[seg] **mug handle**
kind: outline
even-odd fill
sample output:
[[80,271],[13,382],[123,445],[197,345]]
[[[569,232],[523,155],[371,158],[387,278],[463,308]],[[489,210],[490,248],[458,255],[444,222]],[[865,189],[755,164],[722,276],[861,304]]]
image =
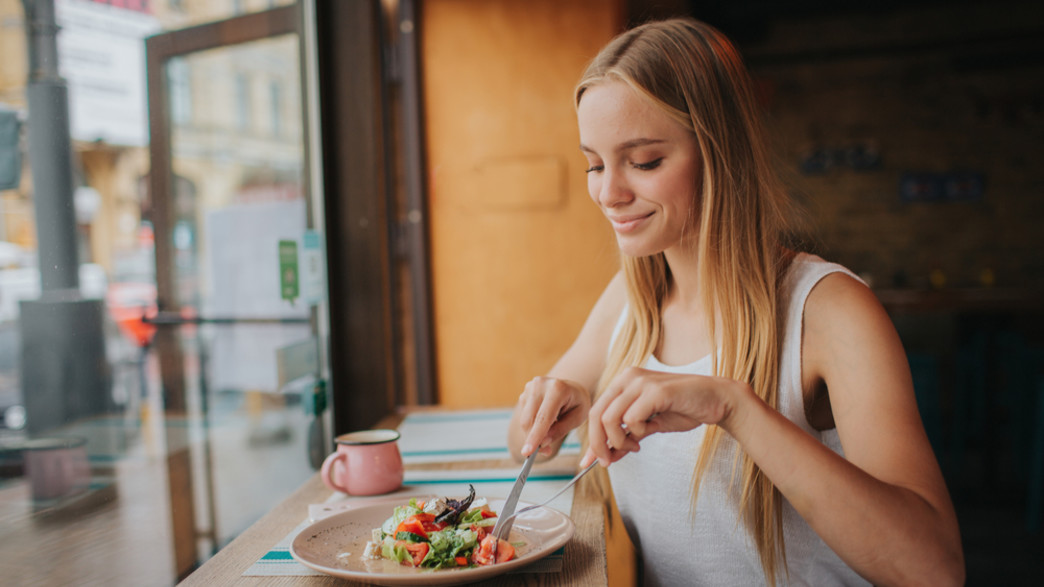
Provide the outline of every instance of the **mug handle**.
[[339,460],[346,461],[341,465],[347,468],[347,454],[339,452],[333,452],[324,461],[320,473],[322,481],[331,489],[348,494],[348,489],[337,484],[333,477],[335,463]]

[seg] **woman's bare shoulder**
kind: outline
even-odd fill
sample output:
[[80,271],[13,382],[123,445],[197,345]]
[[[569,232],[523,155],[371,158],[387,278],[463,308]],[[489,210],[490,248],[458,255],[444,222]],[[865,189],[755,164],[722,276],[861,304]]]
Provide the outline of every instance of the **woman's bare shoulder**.
[[803,319],[802,358],[806,377],[829,380],[832,370],[837,378],[839,368],[850,372],[875,365],[894,364],[897,354],[902,353],[902,347],[892,321],[874,294],[864,283],[842,271],[826,275],[814,286],[805,303]]
[[882,319],[890,324],[890,320],[874,294],[865,284],[847,273],[838,271],[829,274],[820,279],[812,289],[805,303],[804,314],[806,323],[815,322],[854,326],[864,322],[879,323]]

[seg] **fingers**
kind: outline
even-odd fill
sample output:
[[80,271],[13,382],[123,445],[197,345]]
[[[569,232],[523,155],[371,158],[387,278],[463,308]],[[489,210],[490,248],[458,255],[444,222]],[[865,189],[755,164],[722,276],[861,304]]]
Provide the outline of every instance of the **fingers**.
[[534,444],[538,446],[547,430],[534,430],[534,426],[541,402],[541,397],[537,392],[535,379],[526,384],[518,402],[519,424],[524,434],[526,439],[521,450],[522,456],[527,456],[532,452]]
[[594,452],[592,450],[588,449],[583,456],[579,464],[580,470],[585,468],[598,459]]
[[704,424],[720,422],[728,409],[726,397],[738,391],[749,390],[748,385],[720,378],[650,371],[635,367],[629,367],[616,376],[591,408],[588,429],[589,451],[584,458],[587,464],[597,458],[604,466],[614,462],[629,453],[638,451],[641,440],[654,433],[690,430]]
[[657,392],[655,381],[651,381],[642,369],[630,368],[621,373],[608,387],[592,408],[589,417],[589,452],[593,461],[595,457],[604,465],[614,462],[630,452],[639,452],[641,440],[649,435],[660,431],[657,408]]
[[609,443],[607,434],[605,430],[602,416],[609,402],[619,394],[619,390],[611,386],[602,392],[601,396],[591,408],[588,420],[588,450],[580,466],[585,466],[589,464],[588,455],[593,459],[597,459],[604,467],[609,465]]
[[558,379],[546,377],[537,377],[527,383],[519,400],[519,422],[526,437],[520,452],[524,456],[529,456],[533,450],[540,450],[545,456],[554,452],[553,443],[564,438],[567,433],[581,423],[586,416],[587,406],[590,401],[587,397],[586,391],[571,383]]
[[625,418],[625,414],[640,397],[640,389],[635,390],[635,385],[629,384],[619,393],[614,401],[609,402],[599,416],[606,438],[608,448],[625,449],[634,450],[637,446],[637,440],[631,437],[632,431]]
[[614,380],[591,409],[589,416],[589,452],[605,466],[617,460],[629,452],[637,452],[640,448],[638,441],[641,437],[634,437],[623,416],[629,408],[641,395],[641,382],[632,377],[622,376]]
[[622,417],[621,427],[628,432],[628,438],[639,441],[659,431],[659,420],[657,420],[659,413],[655,412],[652,407],[648,406],[649,402],[645,398],[640,396],[625,412]]

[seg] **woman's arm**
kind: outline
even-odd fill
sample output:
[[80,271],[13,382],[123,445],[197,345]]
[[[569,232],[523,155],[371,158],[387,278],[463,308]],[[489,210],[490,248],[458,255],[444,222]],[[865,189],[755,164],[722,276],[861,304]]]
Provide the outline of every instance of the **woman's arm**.
[[846,563],[874,584],[931,585],[962,584],[964,577],[963,555],[955,513],[918,414],[907,362],[901,344],[888,316],[867,287],[842,274],[832,274],[815,286],[806,303],[803,348],[803,369],[807,380],[820,380],[827,386],[835,421],[846,456],[842,458],[759,399],[746,384],[720,378],[676,375],[629,369],[614,381],[591,410],[590,449],[581,466],[596,457],[607,464],[638,448],[640,439],[656,432],[690,429],[704,423],[716,423],[733,436],[805,520]]
[[594,306],[577,338],[546,376],[537,377],[526,384],[513,413],[508,432],[508,446],[514,457],[520,460],[539,447],[548,456],[556,454],[567,433],[586,420],[591,403],[591,395],[605,366],[609,343],[616,323],[626,303],[626,285],[622,274],[618,273],[610,282]]
[[747,400],[752,409],[735,411],[736,420],[724,424],[814,530],[855,570],[877,584],[961,584],[964,578],[964,562],[956,514],[918,412],[906,354],[891,321],[870,289],[841,273],[826,276],[811,292],[805,306],[802,348],[803,380],[823,382],[827,388],[834,420],[846,456],[842,459],[759,402]]

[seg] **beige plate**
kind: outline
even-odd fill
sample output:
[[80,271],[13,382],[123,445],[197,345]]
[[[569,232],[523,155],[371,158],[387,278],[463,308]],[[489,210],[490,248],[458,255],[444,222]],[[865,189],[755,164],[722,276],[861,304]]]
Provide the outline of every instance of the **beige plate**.
[[[409,498],[400,497],[374,501],[315,522],[301,531],[292,541],[290,552],[297,561],[321,573],[371,584],[392,586],[405,585],[450,585],[479,581],[517,569],[542,558],[562,547],[573,535],[575,527],[571,519],[563,513],[548,507],[538,508],[517,516],[509,541],[513,543],[525,542],[516,548],[516,558],[504,563],[474,568],[429,570],[400,565],[388,560],[363,560],[361,556],[374,528],[379,527],[391,514],[395,506],[405,504]],[[501,510],[505,499],[489,499],[489,505],[495,511]],[[518,510],[530,504],[519,501]]]

